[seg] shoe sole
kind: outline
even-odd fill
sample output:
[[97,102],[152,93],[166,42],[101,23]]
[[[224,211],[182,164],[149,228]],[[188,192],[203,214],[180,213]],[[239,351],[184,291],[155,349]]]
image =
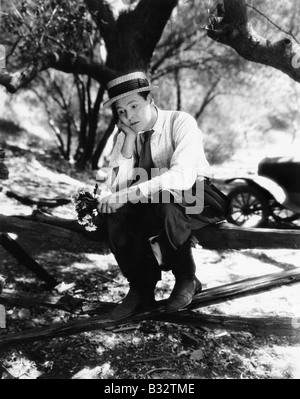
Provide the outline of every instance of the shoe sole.
[[153,303],[153,304],[141,309],[138,309],[132,312],[127,314],[124,316],[117,317],[113,317],[111,313],[110,319],[113,321],[117,321],[125,319],[138,314],[149,313],[158,309],[159,307],[159,306],[158,302]]
[[167,308],[165,308],[165,313],[173,313],[184,309],[191,303],[193,298],[189,301],[188,301],[183,305],[173,310],[167,310]]

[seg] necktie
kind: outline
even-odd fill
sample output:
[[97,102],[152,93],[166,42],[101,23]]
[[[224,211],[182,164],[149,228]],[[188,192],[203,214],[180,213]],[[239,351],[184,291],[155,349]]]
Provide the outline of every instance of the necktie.
[[151,168],[153,167],[153,163],[152,159],[150,142],[152,134],[153,134],[153,130],[150,130],[145,132],[144,131],[143,136],[144,140],[140,151],[138,167],[143,169],[147,172],[148,178],[149,180],[151,177]]

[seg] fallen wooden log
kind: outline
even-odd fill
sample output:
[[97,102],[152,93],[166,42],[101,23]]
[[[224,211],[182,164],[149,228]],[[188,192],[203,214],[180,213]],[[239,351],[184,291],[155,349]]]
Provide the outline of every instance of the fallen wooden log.
[[[94,232],[87,232],[83,229],[81,233],[65,228],[58,227],[54,225],[28,220],[24,217],[20,217],[0,215],[0,233],[11,233],[17,235],[16,240],[26,251],[32,255],[39,252],[40,250],[44,251],[55,250],[59,248],[69,249],[73,252],[83,251],[81,250],[85,247],[85,251],[94,253],[105,254],[109,253],[108,243],[102,240],[101,232],[94,234]],[[90,239],[90,235],[93,235],[92,239]]]
[[[206,289],[195,295],[192,302],[188,305],[187,309],[191,310],[201,308],[242,297],[265,292],[283,285],[288,285],[300,282],[300,268],[296,268],[292,270],[267,274],[262,276],[254,277]],[[97,302],[90,304],[86,304],[84,309],[85,313],[94,314],[102,313],[104,309],[108,311],[111,309],[111,304],[107,307],[103,308],[103,303],[100,304],[99,309],[97,307]],[[161,308],[165,304],[165,299],[158,302]]]
[[[199,328],[224,329],[231,331],[245,331],[266,336],[271,334],[277,336],[283,336],[299,338],[299,323],[290,317],[243,317],[234,315],[230,316],[224,315],[211,315],[201,314],[190,311],[183,311],[168,315],[165,313],[148,318],[152,320],[172,323]],[[95,330],[104,329],[112,330],[117,326],[117,322],[112,322],[109,318],[109,314],[96,316],[86,319],[81,319],[65,323],[57,323],[47,327],[39,328],[11,334],[0,337],[0,351],[5,351],[10,348],[18,345],[36,341],[41,341],[64,336],[72,335]],[[136,323],[142,319],[137,317],[130,321]],[[126,324],[130,322],[129,320],[123,323]]]
[[[222,329],[229,331],[245,331],[266,336],[273,335],[282,337],[282,336],[298,338],[300,339],[300,323],[296,318],[279,316],[267,317],[263,316],[249,317],[245,317],[237,315],[213,315],[191,312],[193,311],[183,311],[179,313],[181,314],[161,316],[162,321],[196,327],[197,328]],[[161,319],[158,316],[156,320]]]
[[40,222],[54,226],[60,227],[65,229],[74,231],[80,233],[84,235],[86,232],[84,226],[78,223],[77,219],[70,219],[53,216],[45,213],[40,210],[33,210],[32,214],[27,216],[15,216],[25,220],[33,221],[38,222]]
[[5,194],[9,198],[13,198],[25,205],[33,205],[37,206],[37,208],[47,207],[48,208],[53,208],[64,205],[68,204],[72,201],[71,200],[70,198],[63,198],[59,197],[53,198],[36,198],[31,196],[25,195],[21,195],[12,190],[7,190]]
[[[53,217],[35,213],[31,221],[24,217],[8,216],[0,215],[0,232],[11,232],[20,235],[19,239],[32,247],[32,242],[38,243],[48,241],[48,245],[54,243],[62,247],[71,243],[83,241],[94,241],[98,243],[100,253],[109,253],[109,246],[100,228],[98,232],[88,232],[74,220]],[[202,247],[209,249],[249,249],[253,248],[260,249],[300,249],[300,230],[260,229],[241,228],[227,223],[221,223],[216,225],[210,226],[204,228],[193,232]]]
[[241,297],[267,291],[284,285],[288,285],[296,283],[300,281],[300,269],[299,267],[292,270],[273,273],[241,280],[223,285],[219,287],[215,287],[204,290],[194,297],[193,302],[189,305],[189,309],[194,309],[207,306],[214,304]]
[[[284,272],[279,272],[246,279],[206,289],[195,296],[192,302],[187,309],[196,309],[204,307],[240,297],[267,291],[281,286],[295,283],[300,281],[300,269],[295,267],[292,271]],[[93,301],[83,298],[75,298],[70,295],[59,296],[52,295],[30,294],[18,291],[5,289],[0,296],[0,303],[11,307],[15,306],[30,307],[44,307],[61,309],[71,313],[95,315],[110,312],[116,305],[115,303],[92,300]],[[163,306],[165,299],[158,302],[159,306]]]
[[[72,313],[76,314],[83,313],[82,309],[83,305],[87,306],[91,306],[94,301],[90,301],[85,299],[79,298],[75,298],[69,295],[57,296],[59,295],[41,294],[36,294],[21,292],[16,290],[12,290],[4,289],[0,296],[0,304],[5,305],[10,308],[17,307],[30,308],[43,307],[55,309],[60,309]],[[98,305],[101,306],[101,302],[97,301]]]
[[[229,300],[268,291],[272,289],[277,288],[283,285],[288,285],[300,282],[300,268],[296,268],[292,270],[267,274],[262,276],[254,277],[206,289],[194,296],[193,300],[187,309],[196,309],[220,303]],[[103,303],[101,303],[99,309],[97,307],[97,302],[91,304],[87,304],[84,309],[86,313],[93,314],[100,314],[103,310]],[[162,305],[166,302],[163,300],[158,302]]]
[[[258,229],[250,228],[243,228],[226,222],[206,227],[193,232],[193,233],[198,240],[200,245],[208,249],[271,249],[275,248],[288,249],[300,249],[300,230],[288,230],[262,228]],[[39,211],[34,211],[29,219],[72,230],[85,235],[88,240],[99,240],[97,233],[90,233],[86,232],[83,226],[79,225],[76,219],[73,220],[49,216]],[[105,237],[101,236],[102,241],[105,241]]]
[[300,230],[287,230],[263,228],[243,228],[227,223],[219,223],[221,224],[206,227],[202,229],[193,232],[198,240],[200,245],[208,249],[279,249],[300,249]]
[[110,327],[114,325],[109,318],[109,313],[105,319],[103,315],[73,321],[65,323],[55,323],[47,327],[38,328],[20,332],[0,336],[0,351],[4,351],[11,347],[25,343],[49,339],[57,337],[66,336],[83,332],[92,331],[105,328]]
[[6,250],[14,257],[23,265],[32,272],[39,278],[43,281],[46,282],[49,288],[52,288],[58,285],[58,281],[52,276],[41,266],[13,239],[9,235],[5,233],[0,233],[0,245]]
[[[171,314],[163,313],[163,306],[166,300],[158,301],[158,309],[151,312],[142,313],[116,321],[110,320],[109,313],[116,305],[110,303],[98,310],[102,314],[99,316],[95,316],[88,319],[74,321],[67,323],[62,323],[54,324],[48,327],[33,329],[0,337],[0,350],[4,350],[11,346],[33,341],[48,339],[56,337],[70,335],[93,330],[111,328],[116,325],[150,319],[153,320],[170,322],[180,324],[191,323],[191,318],[184,319],[185,310]],[[205,290],[195,296],[193,300],[186,310],[195,309],[249,295],[256,294],[267,291],[275,287],[292,284],[300,281],[300,270],[296,269],[295,270],[269,274],[240,281]],[[95,314],[97,311],[97,307],[86,312]]]

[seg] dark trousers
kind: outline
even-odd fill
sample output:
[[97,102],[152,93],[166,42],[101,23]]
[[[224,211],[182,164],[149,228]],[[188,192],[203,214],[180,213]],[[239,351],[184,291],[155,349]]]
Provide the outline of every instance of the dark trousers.
[[128,280],[132,286],[143,291],[154,287],[156,283],[161,277],[161,272],[155,258],[152,253],[148,240],[154,228],[150,215],[152,208],[152,204],[137,204],[127,203],[112,214],[106,214],[107,231],[111,250],[114,255],[123,274]]
[[166,218],[163,217],[164,212],[160,204],[127,203],[112,214],[105,215],[110,247],[124,276],[127,278],[131,285],[143,292],[148,289],[153,290],[157,282],[161,277],[161,270],[152,252],[149,241],[149,237],[160,234],[163,231]]
[[[209,224],[215,223],[224,219],[224,215],[215,216],[217,211],[213,209],[213,204],[206,205],[200,214],[193,215],[187,214],[185,208],[181,204],[175,203],[174,199],[171,195],[168,203],[161,202],[157,203],[126,203],[113,214],[109,214],[99,215],[101,226],[105,220],[111,250],[114,255],[123,274],[134,287],[142,290],[153,289],[158,281],[161,277],[161,270],[152,252],[148,238],[159,235],[168,260],[168,266],[167,270],[174,270],[180,268],[184,268],[186,273],[193,273],[187,269],[189,264],[193,264],[189,260],[185,261],[181,254],[180,250],[187,242],[192,233],[192,230],[201,228]],[[178,258],[183,265],[178,264]],[[186,254],[186,249],[182,253]]]
[[161,277],[161,270],[152,252],[151,247],[149,242],[149,238],[163,233],[170,237],[170,244],[171,252],[175,252],[175,249],[183,244],[189,237],[191,233],[189,218],[185,216],[184,209],[177,204],[173,203],[162,204],[144,203],[126,203],[114,213],[99,215],[95,223],[99,224],[99,229],[103,229],[105,223],[111,250],[124,276],[128,279],[129,283],[137,289],[144,291],[148,289],[153,290],[157,282]]

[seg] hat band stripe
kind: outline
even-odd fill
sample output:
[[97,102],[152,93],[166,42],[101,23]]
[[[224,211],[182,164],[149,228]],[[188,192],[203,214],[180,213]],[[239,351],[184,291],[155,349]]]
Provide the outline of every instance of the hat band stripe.
[[127,81],[119,84],[112,87],[108,90],[109,98],[113,98],[120,95],[131,91],[137,89],[149,86],[149,82],[145,79],[132,79],[134,80]]

